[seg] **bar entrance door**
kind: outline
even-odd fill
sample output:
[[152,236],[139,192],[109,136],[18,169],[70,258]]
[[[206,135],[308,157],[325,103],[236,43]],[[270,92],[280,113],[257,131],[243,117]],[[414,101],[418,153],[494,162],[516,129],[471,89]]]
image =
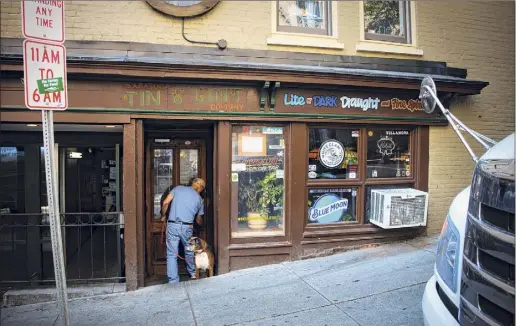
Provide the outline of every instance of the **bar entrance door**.
[[[161,200],[163,194],[171,187],[182,185],[189,185],[192,179],[198,177],[206,179],[206,139],[167,139],[151,138],[147,144],[147,195],[147,208],[146,212],[147,228],[147,271],[150,279],[162,279],[166,274],[166,241],[162,239],[162,224],[160,220]],[[203,194],[205,207],[204,226],[195,225],[194,234],[207,240],[207,231],[206,222],[210,217],[208,207],[211,201]],[[178,258],[179,273],[181,278],[188,276],[184,261]],[[180,245],[179,256],[184,257],[183,249]]]

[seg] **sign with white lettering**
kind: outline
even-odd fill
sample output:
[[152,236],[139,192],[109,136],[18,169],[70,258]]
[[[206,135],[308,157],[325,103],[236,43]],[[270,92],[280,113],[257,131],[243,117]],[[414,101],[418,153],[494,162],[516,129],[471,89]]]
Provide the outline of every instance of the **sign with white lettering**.
[[421,119],[422,120],[439,122],[447,120],[436,111],[431,114],[426,113],[423,109],[421,100],[418,97],[420,93],[410,90],[364,89],[342,87],[342,88],[321,89],[311,88],[279,88],[275,94],[276,103],[275,101],[274,113],[302,114],[303,115],[316,115],[321,118],[331,114],[331,118],[338,116],[343,116],[350,117],[354,116],[367,117],[398,117],[402,119],[408,118],[414,121]]
[[64,46],[40,41],[35,41],[26,39],[23,44],[24,46],[24,72],[25,104],[29,109],[64,110],[68,107],[66,68],[66,50]]
[[350,222],[356,221],[356,217],[355,213],[356,207],[356,188],[342,189],[327,189],[317,188],[315,189],[309,189],[308,200],[308,223],[317,223],[322,224],[327,223]]
[[21,0],[22,22],[22,29],[24,37],[45,41],[50,41],[59,43],[63,43],[65,41],[64,20],[64,1],[47,1]]

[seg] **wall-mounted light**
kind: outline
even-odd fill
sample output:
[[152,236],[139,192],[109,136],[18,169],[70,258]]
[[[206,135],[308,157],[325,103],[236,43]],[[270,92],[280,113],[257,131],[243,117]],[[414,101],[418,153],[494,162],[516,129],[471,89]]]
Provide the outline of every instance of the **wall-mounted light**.
[[70,152],[69,154],[69,158],[76,159],[81,159],[82,157],[82,153],[78,152]]
[[39,125],[37,124],[28,124],[25,126],[30,127],[36,127]]
[[105,125],[105,128],[116,128],[116,126],[114,125]]

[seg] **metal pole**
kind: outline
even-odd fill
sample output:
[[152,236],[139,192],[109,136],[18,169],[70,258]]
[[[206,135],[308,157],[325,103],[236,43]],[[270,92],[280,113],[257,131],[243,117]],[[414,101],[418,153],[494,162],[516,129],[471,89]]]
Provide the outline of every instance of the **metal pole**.
[[[436,98],[436,103],[439,107],[447,119],[467,150],[470,154],[474,162],[476,163],[478,162],[478,158],[473,151],[460,131],[459,131],[457,122],[454,120],[452,116],[450,111],[443,106],[439,100],[436,95],[430,87],[425,85],[424,87],[431,95],[435,100]],[[472,135],[474,138],[478,140],[479,139],[475,136],[477,135]],[[484,142],[480,140],[480,141],[484,146]]]
[[70,325],[66,281],[66,273],[63,255],[63,247],[61,235],[61,220],[60,216],[55,164],[54,141],[53,111],[49,110],[42,110],[43,133],[45,160],[45,165],[48,206],[52,246],[53,259],[57,293],[58,305],[60,311],[59,318],[65,326]]

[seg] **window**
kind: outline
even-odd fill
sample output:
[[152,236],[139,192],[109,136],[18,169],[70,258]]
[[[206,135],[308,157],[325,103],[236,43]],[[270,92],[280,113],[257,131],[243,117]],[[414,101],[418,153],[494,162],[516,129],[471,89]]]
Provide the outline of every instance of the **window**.
[[200,15],[209,11],[221,1],[219,0],[170,0],[166,1],[158,0],[147,0],[147,3],[151,6],[156,10],[168,15],[176,17],[192,17]]
[[387,126],[344,128],[310,126],[308,130],[308,135],[307,190],[307,207],[305,219],[307,228],[331,228],[344,224],[369,224],[369,215],[371,208],[370,198],[372,189],[389,189],[414,188],[416,183],[413,158],[414,154],[413,141],[413,127]]
[[357,187],[352,187],[350,188],[336,188],[314,189],[309,189],[308,194],[308,224],[317,223],[322,224],[326,223],[351,222],[356,222],[356,207]]
[[277,1],[277,6],[278,10],[277,17],[278,31],[299,33],[331,35],[331,25],[330,20],[331,14],[330,9],[331,5],[331,1],[305,0],[295,0],[293,1]]
[[283,127],[271,126],[258,126],[254,125],[238,126],[234,125],[232,131],[232,152],[231,193],[232,203],[231,207],[232,229],[232,237],[266,236],[284,235],[284,212],[283,208],[284,196],[284,158],[286,149]]
[[412,177],[411,168],[409,144],[409,130],[393,129],[380,129],[374,128],[368,130],[367,165],[367,178],[401,178]]
[[364,36],[366,40],[371,40],[411,44],[410,5],[410,1],[363,1],[364,19]]
[[309,133],[308,175],[309,179],[356,179],[358,176],[358,148],[357,142],[360,130],[344,129],[310,128]]

